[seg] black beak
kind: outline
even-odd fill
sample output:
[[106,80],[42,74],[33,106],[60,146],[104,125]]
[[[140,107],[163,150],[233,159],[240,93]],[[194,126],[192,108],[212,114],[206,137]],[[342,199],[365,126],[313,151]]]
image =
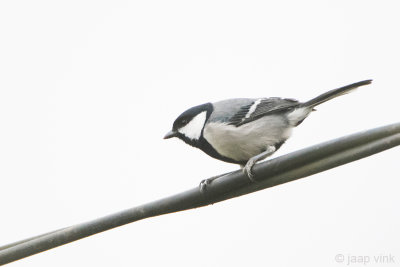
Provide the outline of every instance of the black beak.
[[163,139],[168,139],[173,137],[177,137],[177,132],[172,130],[170,131],[165,135]]

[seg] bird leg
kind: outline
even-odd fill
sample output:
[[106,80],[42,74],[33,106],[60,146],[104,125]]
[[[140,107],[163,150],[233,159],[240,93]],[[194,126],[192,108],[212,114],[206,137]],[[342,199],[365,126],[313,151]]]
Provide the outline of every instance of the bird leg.
[[266,150],[263,152],[249,159],[245,166],[243,166],[241,165],[243,171],[248,177],[252,182],[255,182],[254,177],[252,170],[253,167],[257,162],[266,158],[275,152],[276,150],[275,146],[268,146]]
[[[275,152],[276,150],[275,146],[268,146],[266,150],[263,152],[249,159],[245,166],[241,165],[241,167],[243,171],[248,177],[252,182],[255,182],[254,177],[254,175],[252,171],[253,166],[259,161],[260,161],[266,158]],[[214,180],[223,176],[230,174],[230,172],[224,174],[215,176],[207,179],[202,180],[199,185],[200,192],[203,193],[205,192],[208,185]]]
[[214,176],[210,178],[202,180],[199,185],[200,192],[203,193],[205,192],[208,185],[211,184],[212,181],[216,179],[231,173],[231,172],[223,174],[215,176]]

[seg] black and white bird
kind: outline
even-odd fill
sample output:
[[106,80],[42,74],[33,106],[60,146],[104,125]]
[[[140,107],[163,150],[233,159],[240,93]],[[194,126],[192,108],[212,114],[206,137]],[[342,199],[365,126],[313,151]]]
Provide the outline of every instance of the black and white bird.
[[165,135],[164,139],[177,137],[192,146],[200,149],[212,157],[230,163],[239,164],[252,182],[254,177],[252,170],[255,163],[266,158],[278,150],[291,135],[292,129],[302,123],[305,118],[313,111],[316,106],[334,98],[350,92],[358,87],[370,84],[373,80],[365,80],[336,89],[331,90],[305,102],[300,102],[294,99],[274,97],[253,99],[247,98],[230,99],[212,103],[207,103],[193,107],[185,111],[174,121],[172,130]]

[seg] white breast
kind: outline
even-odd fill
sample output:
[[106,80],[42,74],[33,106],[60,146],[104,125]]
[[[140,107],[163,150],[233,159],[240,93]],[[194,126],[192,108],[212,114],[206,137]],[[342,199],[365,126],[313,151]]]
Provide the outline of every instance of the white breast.
[[274,145],[283,141],[290,137],[292,128],[282,116],[277,116],[273,115],[264,117],[252,122],[242,125],[238,127],[231,125],[212,122],[206,125],[204,129],[203,136],[216,150],[221,155],[237,161],[246,161],[252,157],[259,154],[265,150],[268,145]]

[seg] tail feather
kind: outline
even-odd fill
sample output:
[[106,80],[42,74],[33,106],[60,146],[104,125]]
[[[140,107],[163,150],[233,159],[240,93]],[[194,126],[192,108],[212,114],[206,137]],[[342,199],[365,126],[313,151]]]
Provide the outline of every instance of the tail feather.
[[298,126],[314,109],[314,107],[327,101],[339,96],[349,93],[359,87],[370,84],[373,80],[366,80],[355,83],[339,88],[331,90],[312,99],[306,102],[299,104],[293,111],[288,114],[288,119],[290,124],[294,126]]
[[318,105],[337,97],[351,92],[361,86],[367,85],[371,83],[372,82],[371,78],[370,80],[366,80],[355,83],[339,88],[331,90],[312,99],[308,101],[301,104],[300,107],[307,107],[312,108]]

